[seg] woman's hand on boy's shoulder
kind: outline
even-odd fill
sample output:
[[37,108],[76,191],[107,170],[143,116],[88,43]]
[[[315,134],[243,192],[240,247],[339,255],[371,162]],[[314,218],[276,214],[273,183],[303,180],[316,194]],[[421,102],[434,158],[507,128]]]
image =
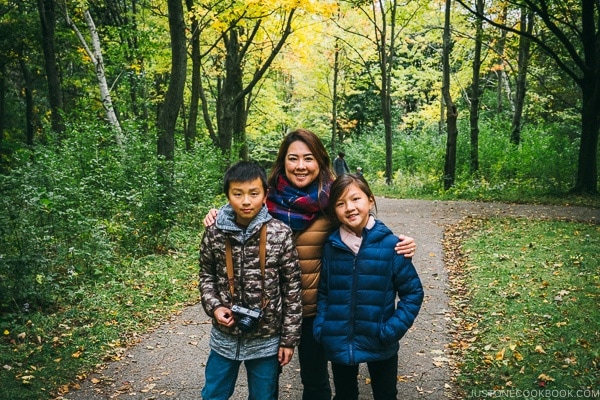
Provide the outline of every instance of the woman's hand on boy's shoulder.
[[203,221],[204,228],[212,225],[216,222],[217,213],[217,209],[213,208],[214,209],[209,210]]

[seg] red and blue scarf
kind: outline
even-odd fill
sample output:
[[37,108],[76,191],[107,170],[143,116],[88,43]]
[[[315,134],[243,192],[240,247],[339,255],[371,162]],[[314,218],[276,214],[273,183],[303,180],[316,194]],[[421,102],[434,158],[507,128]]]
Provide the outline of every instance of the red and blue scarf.
[[267,206],[271,215],[275,218],[285,223],[295,232],[304,230],[317,218],[321,215],[328,203],[331,183],[329,183],[320,188],[317,180],[310,185],[304,190],[295,188],[283,174],[278,177],[276,188],[270,188],[267,200]]

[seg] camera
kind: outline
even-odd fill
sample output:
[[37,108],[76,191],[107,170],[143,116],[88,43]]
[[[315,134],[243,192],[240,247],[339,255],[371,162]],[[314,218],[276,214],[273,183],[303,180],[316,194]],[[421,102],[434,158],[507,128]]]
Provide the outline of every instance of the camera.
[[258,308],[251,309],[241,306],[237,305],[232,305],[231,310],[236,318],[237,322],[237,326],[242,333],[249,333],[253,331],[257,328],[259,322],[263,315],[263,311]]

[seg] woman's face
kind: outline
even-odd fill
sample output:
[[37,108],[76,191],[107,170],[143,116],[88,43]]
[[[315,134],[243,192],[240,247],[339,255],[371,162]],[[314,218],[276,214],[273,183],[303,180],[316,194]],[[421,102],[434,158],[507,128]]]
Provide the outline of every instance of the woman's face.
[[303,141],[298,140],[291,143],[287,151],[285,161],[285,174],[289,181],[296,187],[301,189],[305,188],[314,182],[318,178],[320,171],[319,164],[309,148]]

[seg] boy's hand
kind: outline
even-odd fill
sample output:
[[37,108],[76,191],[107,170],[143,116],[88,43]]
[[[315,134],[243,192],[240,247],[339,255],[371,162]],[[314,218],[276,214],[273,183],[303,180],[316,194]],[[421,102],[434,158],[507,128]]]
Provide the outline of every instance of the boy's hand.
[[217,209],[216,209],[212,208],[214,209],[209,210],[203,221],[203,224],[205,227],[213,225],[216,221],[217,213]]
[[224,306],[216,308],[213,313],[214,317],[218,323],[224,326],[229,327],[233,326],[235,323],[235,319],[234,321],[233,315],[230,309]]
[[282,367],[288,364],[291,360],[294,353],[294,349],[292,348],[283,347],[279,347],[278,358],[279,362]]
[[397,254],[403,255],[407,258],[411,258],[415,255],[416,245],[414,238],[402,235],[398,235],[400,240],[396,245],[395,250]]

